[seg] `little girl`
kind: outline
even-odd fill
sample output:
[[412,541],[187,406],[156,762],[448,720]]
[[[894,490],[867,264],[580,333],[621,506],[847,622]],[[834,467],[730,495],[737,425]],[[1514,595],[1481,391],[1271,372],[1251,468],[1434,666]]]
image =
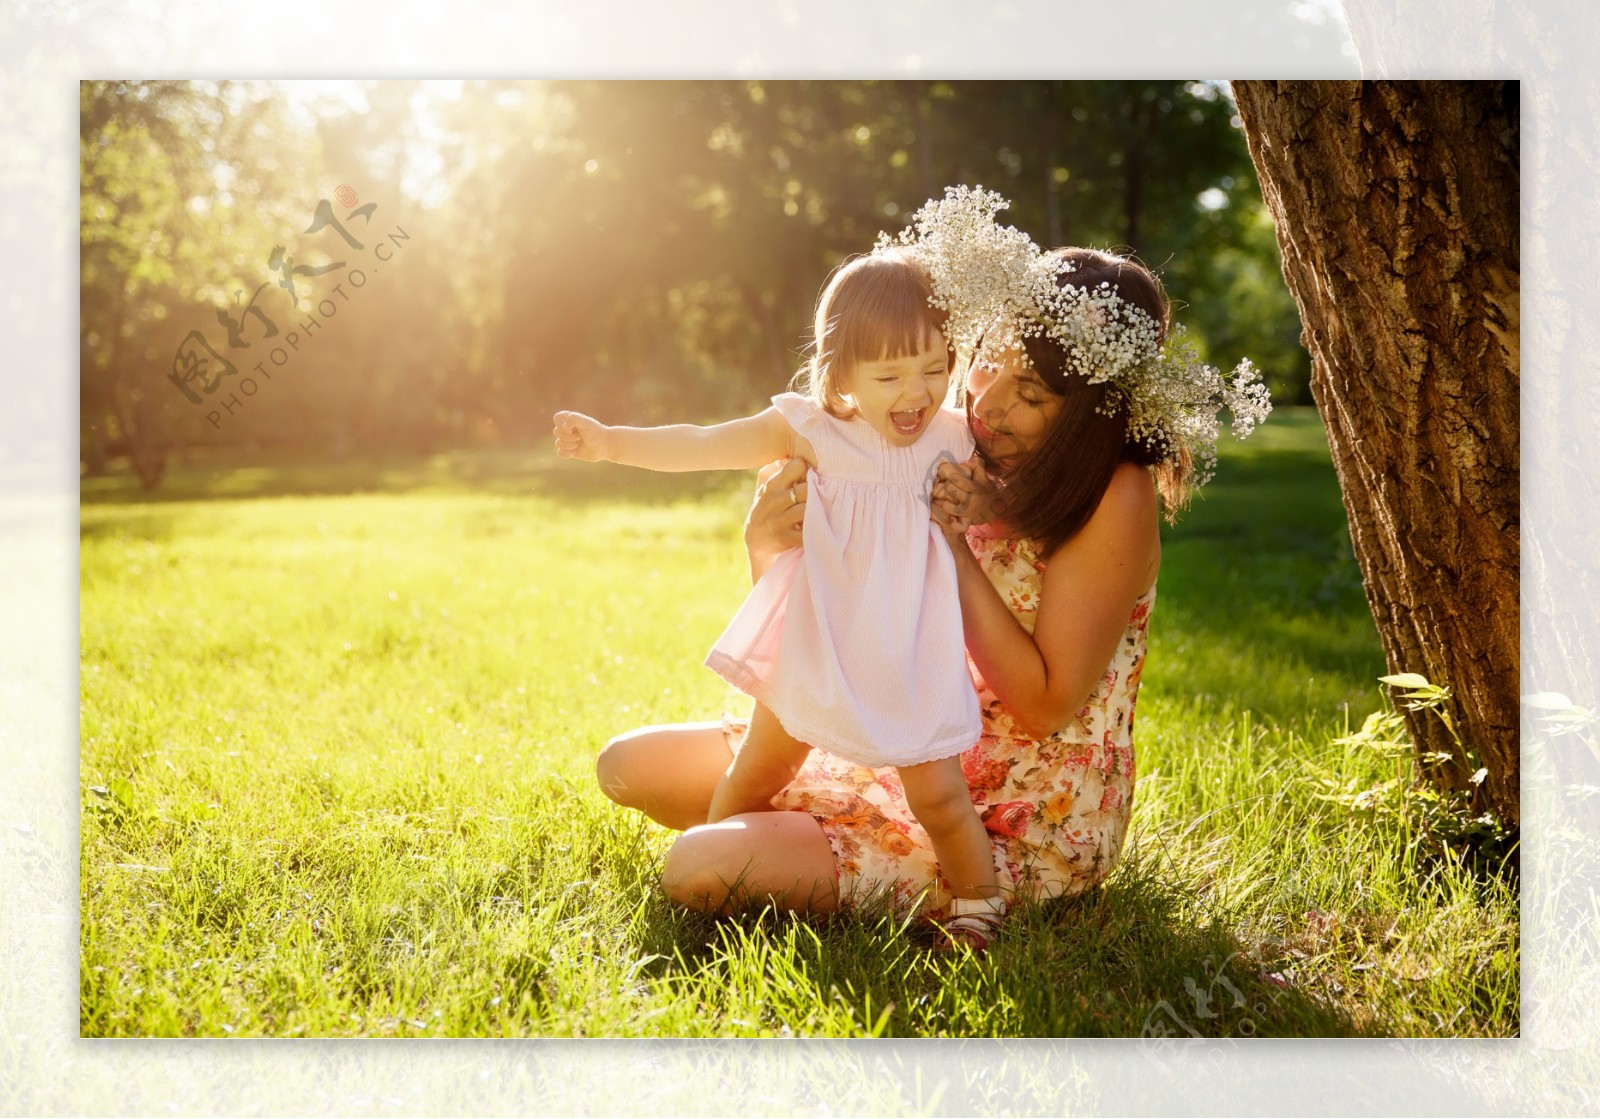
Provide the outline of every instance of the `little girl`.
[[912,813],[928,834],[953,898],[946,936],[981,950],[995,936],[1003,911],[990,839],[973,806],[958,757],[980,737],[980,713],[966,665],[955,566],[942,532],[929,516],[929,493],[940,461],[966,462],[974,445],[963,417],[942,407],[949,384],[951,357],[926,273],[905,252],[884,247],[837,269],[818,299],[814,348],[802,393],[784,393],[759,415],[708,427],[612,428],[578,412],[556,412],[554,434],[559,455],[667,471],[756,468],[781,457],[800,457],[809,466],[802,549],[784,553],[762,577],[708,656],[706,665],[757,701],[746,739],[713,794],[708,823],[744,812],[770,810],[772,798],[795,776],[812,746],[869,767],[896,766]]

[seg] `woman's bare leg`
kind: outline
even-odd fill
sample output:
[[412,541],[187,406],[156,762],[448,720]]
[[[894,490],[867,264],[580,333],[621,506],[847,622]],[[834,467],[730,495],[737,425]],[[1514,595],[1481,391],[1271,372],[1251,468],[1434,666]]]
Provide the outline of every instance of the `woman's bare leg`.
[[725,914],[735,909],[774,904],[784,909],[815,914],[831,912],[838,904],[837,869],[832,849],[816,818],[799,811],[767,811],[737,815],[717,823],[693,827],[677,840],[668,853],[662,873],[662,887],[671,900],[686,907]]
[[754,709],[747,734],[725,776],[717,785],[704,822],[716,823],[736,815],[769,811],[772,799],[796,776],[811,748],[789,735],[773,713],[758,702]]
[[606,795],[621,806],[635,808],[667,827],[683,830],[706,822],[713,792],[729,767],[732,756],[721,722],[679,724],[639,728],[613,738],[601,751],[596,764],[598,782]]
[[969,789],[957,756],[898,768],[908,807],[929,835],[943,876],[956,898],[991,898],[999,893],[990,838],[970,800]]

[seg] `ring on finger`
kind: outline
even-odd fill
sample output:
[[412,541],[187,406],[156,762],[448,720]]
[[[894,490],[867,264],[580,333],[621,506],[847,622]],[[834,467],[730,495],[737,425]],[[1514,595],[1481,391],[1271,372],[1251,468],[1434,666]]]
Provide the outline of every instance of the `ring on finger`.
[[788,493],[792,505],[798,504],[799,500],[795,486],[791,485],[788,489]]

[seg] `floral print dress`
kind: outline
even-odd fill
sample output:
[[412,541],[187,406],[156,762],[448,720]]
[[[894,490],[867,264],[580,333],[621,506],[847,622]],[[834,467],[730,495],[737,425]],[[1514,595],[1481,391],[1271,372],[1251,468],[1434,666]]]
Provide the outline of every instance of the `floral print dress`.
[[[1099,883],[1117,862],[1127,829],[1135,778],[1131,733],[1155,586],[1135,602],[1124,634],[1096,689],[1068,727],[1040,741],[1022,733],[968,660],[984,720],[980,740],[960,757],[973,800],[991,837],[1001,888],[1016,903],[1078,893]],[[797,776],[773,801],[775,809],[805,811],[817,818],[834,852],[842,905],[885,904],[900,913],[914,909],[927,917],[944,917],[950,899],[928,838],[910,811],[894,769],[870,769],[815,750]],[[985,535],[976,527],[966,537],[981,566],[1021,625],[1032,634],[1045,564],[1032,540]],[[731,741],[743,728],[729,723]]]

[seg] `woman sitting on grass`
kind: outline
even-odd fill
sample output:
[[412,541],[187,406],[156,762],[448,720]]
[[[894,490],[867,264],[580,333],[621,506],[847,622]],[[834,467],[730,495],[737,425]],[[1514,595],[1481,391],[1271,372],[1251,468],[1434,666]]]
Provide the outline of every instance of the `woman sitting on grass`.
[[[1041,254],[1022,235],[992,224],[1002,200],[979,192],[988,205],[976,223],[970,206],[958,218],[931,202],[900,242],[921,256],[951,317],[953,340],[975,344],[965,409],[979,455],[969,467],[942,466],[932,507],[955,552],[966,648],[984,722],[980,740],[960,757],[971,795],[998,856],[1002,889],[1013,905],[1080,892],[1099,883],[1114,866],[1124,841],[1134,788],[1133,717],[1160,557],[1159,513],[1174,514],[1213,463],[1217,410],[1228,405],[1241,435],[1269,408],[1246,362],[1231,385],[1212,369],[1165,350],[1169,305],[1157,278],[1134,261],[1080,248]],[[663,870],[663,889],[680,905],[720,912],[770,904],[811,914],[881,901],[940,920],[951,902],[925,832],[917,826],[893,770],[873,770],[818,751],[771,803],[772,808],[705,823],[713,792],[730,765],[746,728],[727,721],[640,728],[609,741],[597,763],[605,795],[683,833],[670,850]],[[744,532],[754,579],[802,539],[804,464],[792,460],[760,487]],[[981,290],[960,277],[984,274]],[[996,261],[1008,266],[996,291]]]

